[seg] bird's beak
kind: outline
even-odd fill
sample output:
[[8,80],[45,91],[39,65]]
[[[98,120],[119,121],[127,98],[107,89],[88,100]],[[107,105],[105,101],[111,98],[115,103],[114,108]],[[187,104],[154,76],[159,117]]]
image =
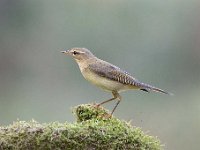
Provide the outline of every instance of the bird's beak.
[[62,52],[60,53],[69,54],[69,50],[65,50],[67,51],[60,51]]

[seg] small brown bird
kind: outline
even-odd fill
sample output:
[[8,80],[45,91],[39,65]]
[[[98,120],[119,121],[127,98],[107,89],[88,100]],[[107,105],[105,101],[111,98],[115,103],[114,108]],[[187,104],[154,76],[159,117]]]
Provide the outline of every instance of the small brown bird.
[[72,48],[70,49],[66,51],[61,51],[61,52],[71,56],[73,57],[79,66],[81,72],[85,79],[89,81],[93,84],[107,91],[108,91],[112,92],[113,96],[114,97],[105,101],[104,101],[97,105],[98,106],[113,100],[118,99],[118,100],[116,104],[111,113],[111,116],[120,102],[121,98],[119,94],[119,92],[132,89],[138,89],[146,92],[153,91],[171,95],[172,94],[156,87],[143,83],[139,81],[135,78],[125,71],[114,65],[100,59],[94,56],[88,49],[84,48]]

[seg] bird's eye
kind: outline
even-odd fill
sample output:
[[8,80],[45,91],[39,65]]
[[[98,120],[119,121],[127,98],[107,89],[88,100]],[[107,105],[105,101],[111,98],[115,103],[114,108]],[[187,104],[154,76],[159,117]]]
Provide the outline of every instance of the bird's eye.
[[73,55],[75,55],[80,54],[76,51],[73,51]]

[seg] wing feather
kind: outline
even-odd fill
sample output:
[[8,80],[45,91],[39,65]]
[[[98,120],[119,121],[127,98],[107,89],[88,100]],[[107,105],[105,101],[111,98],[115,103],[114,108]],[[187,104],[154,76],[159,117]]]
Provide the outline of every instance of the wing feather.
[[130,75],[130,74],[125,71],[121,70],[120,68],[113,65],[109,63],[105,62],[101,63],[96,64],[98,63],[96,63],[90,64],[88,68],[93,72],[97,74],[102,77],[105,77],[111,80],[119,82],[123,84],[131,85],[135,85],[137,82],[137,80]]

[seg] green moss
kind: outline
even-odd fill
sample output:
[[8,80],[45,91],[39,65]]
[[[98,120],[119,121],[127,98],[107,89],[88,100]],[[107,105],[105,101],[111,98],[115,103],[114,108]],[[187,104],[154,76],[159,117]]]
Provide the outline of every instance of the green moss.
[[40,124],[33,120],[29,122],[21,121],[14,122],[11,126],[0,127],[0,149],[6,149],[10,150],[15,149],[43,149],[41,150],[50,149],[78,149],[76,150],[85,149],[93,149],[97,150],[104,149],[122,149],[145,150],[158,150],[162,149],[162,148],[158,139],[154,137],[147,135],[142,132],[140,128],[132,127],[129,123],[120,120],[114,117],[108,119],[108,111],[107,111],[101,107],[97,108],[92,105],[87,104],[85,105],[81,105],[76,107],[73,112],[76,114],[77,120],[75,123],[62,123],[56,122],[45,124]]

